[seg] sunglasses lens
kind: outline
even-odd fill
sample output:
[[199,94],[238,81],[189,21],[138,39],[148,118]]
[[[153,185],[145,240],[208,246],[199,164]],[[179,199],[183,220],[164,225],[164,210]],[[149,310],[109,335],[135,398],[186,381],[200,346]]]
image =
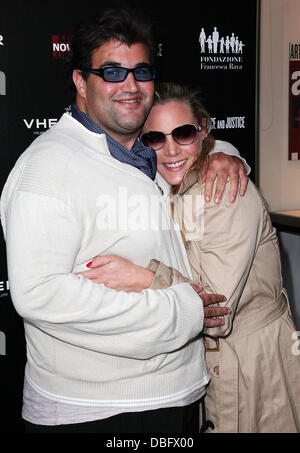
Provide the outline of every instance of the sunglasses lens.
[[193,143],[196,140],[198,131],[196,127],[194,125],[190,124],[186,124],[186,125],[181,126],[174,129],[172,133],[173,139],[179,144],[185,145]]
[[149,66],[144,66],[142,67],[138,67],[134,69],[134,76],[137,81],[150,81],[154,79],[155,75],[155,71],[153,67]]
[[198,134],[199,129],[195,125],[191,124],[185,124],[187,125],[180,126],[176,128],[169,134],[165,134],[159,131],[150,131],[142,134],[140,138],[143,144],[152,148],[155,150],[162,148],[165,144],[166,140],[166,135],[171,135],[172,133],[172,137],[175,142],[181,145],[187,145],[191,144],[197,140]]
[[127,75],[127,71],[126,68],[118,67],[108,67],[103,69],[103,77],[105,81],[110,82],[119,82],[124,81]]
[[[103,77],[106,82],[123,82],[126,78],[129,72],[126,68],[120,67],[108,67],[103,69]],[[133,72],[136,80],[144,82],[153,80],[155,77],[155,69],[150,66],[141,66],[129,71]]]
[[148,146],[156,150],[160,149],[164,144],[165,142],[165,136],[162,132],[156,131],[151,131],[142,134],[141,139],[142,143],[146,146]]

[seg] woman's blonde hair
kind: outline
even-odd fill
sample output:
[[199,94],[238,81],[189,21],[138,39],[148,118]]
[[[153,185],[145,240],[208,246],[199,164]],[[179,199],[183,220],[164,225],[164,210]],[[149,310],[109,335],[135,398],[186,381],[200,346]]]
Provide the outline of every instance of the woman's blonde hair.
[[[207,165],[209,152],[213,149],[215,142],[214,137],[210,134],[211,124],[211,119],[209,114],[199,98],[199,93],[191,88],[170,82],[161,82],[156,85],[154,97],[154,104],[152,105],[162,104],[173,100],[183,102],[190,106],[192,112],[202,129],[206,131],[207,135],[202,144],[202,150],[192,167],[200,171],[204,169]],[[174,194],[179,186],[174,186],[172,192]]]

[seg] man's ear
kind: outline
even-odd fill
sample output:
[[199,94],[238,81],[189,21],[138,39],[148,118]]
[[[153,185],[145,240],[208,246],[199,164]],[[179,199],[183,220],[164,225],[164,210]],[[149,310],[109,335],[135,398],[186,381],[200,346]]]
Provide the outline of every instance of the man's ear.
[[83,78],[80,70],[76,69],[73,72],[73,81],[76,87],[77,91],[78,94],[85,99],[86,97],[86,82]]

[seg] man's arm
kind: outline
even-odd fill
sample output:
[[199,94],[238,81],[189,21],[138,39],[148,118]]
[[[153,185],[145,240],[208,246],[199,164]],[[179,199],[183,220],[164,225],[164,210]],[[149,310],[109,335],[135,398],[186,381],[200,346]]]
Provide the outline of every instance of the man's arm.
[[227,142],[219,140],[216,140],[214,149],[210,153],[208,169],[206,174],[201,176],[202,181],[205,182],[205,188],[204,195],[207,202],[211,200],[214,182],[217,177],[217,184],[214,196],[214,202],[219,204],[222,198],[228,176],[230,179],[230,189],[228,198],[231,203],[235,201],[239,188],[239,193],[242,197],[245,193],[247,188],[248,180],[247,176],[251,170],[245,159],[241,157],[238,150],[234,146]]
[[[207,328],[220,327],[225,324],[226,317],[231,313],[231,308],[224,306],[214,306],[214,304],[225,303],[226,301],[226,297],[213,291],[205,293],[203,292],[203,288],[200,282],[196,285],[191,282],[190,285],[198,287],[198,292],[203,303],[204,311],[204,327]],[[184,281],[188,281],[180,272],[175,269],[171,268],[156,260],[151,260],[148,266],[148,269],[154,271],[154,277],[151,284],[151,288],[156,289],[166,288]]]

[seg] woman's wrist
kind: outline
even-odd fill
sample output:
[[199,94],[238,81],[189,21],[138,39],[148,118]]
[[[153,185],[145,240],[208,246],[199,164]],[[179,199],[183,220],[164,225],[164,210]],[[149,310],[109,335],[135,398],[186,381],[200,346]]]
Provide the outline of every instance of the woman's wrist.
[[141,290],[149,288],[151,285],[155,276],[155,273],[150,270],[146,268],[140,267],[141,271],[141,286],[142,286]]

